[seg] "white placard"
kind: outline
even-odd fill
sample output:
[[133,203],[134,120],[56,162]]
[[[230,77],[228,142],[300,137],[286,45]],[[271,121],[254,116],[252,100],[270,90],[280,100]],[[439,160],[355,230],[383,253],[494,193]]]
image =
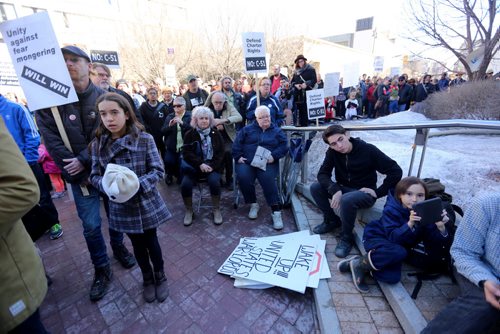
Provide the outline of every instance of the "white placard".
[[177,85],[176,70],[176,69],[174,64],[166,64],[165,67],[165,73],[166,85],[172,87]]
[[244,61],[244,68],[247,73],[268,73],[267,67],[266,52],[265,38],[263,32],[248,32],[242,34],[242,41]]
[[219,269],[218,272],[236,277],[243,278],[289,289],[299,292],[304,293],[309,278],[309,274],[313,267],[313,259],[316,252],[318,239],[315,237],[305,237],[304,233],[300,237],[276,239],[271,237],[267,238],[243,238],[240,243]]
[[318,89],[314,90],[306,91],[306,95],[308,115],[309,120],[313,119],[324,118],[326,115],[325,105],[324,98],[324,93],[323,89]]
[[30,109],[34,110],[71,103],[79,100],[78,99],[66,66],[49,17],[47,12],[41,12],[17,19],[6,21],[0,24],[0,30],[8,49],[21,86],[27,99]]
[[374,72],[382,72],[383,70],[384,61],[384,57],[380,56],[376,56],[374,59],[374,63],[373,68],[374,66]]
[[356,87],[359,83],[360,69],[359,71],[360,66],[360,62],[359,61],[355,61],[355,62],[345,64],[344,66],[343,79],[343,88],[352,87]]
[[339,93],[339,87],[340,73],[338,72],[334,72],[332,73],[328,73],[325,75],[324,86],[324,96],[327,97],[334,97],[338,95]]

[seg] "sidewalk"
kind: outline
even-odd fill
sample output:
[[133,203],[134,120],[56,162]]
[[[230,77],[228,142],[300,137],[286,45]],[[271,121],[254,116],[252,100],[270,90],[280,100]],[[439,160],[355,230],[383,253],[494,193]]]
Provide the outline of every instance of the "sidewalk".
[[[202,209],[191,227],[183,227],[182,222],[184,211],[182,201],[176,185],[168,187],[161,185],[159,189],[174,217],[159,229],[159,239],[163,251],[170,292],[168,299],[162,303],[145,303],[142,298],[142,278],[138,265],[129,270],[123,269],[115,259],[111,259],[114,276],[110,290],[104,298],[96,303],[90,302],[88,295],[93,276],[93,269],[74,204],[69,201],[68,195],[55,201],[64,233],[60,239],[52,240],[44,236],[38,242],[47,271],[54,281],[40,310],[42,321],[51,333],[247,333],[319,333],[313,296],[309,288],[304,295],[286,289],[250,290],[233,288],[233,278],[216,273],[218,268],[243,236],[264,236],[297,231],[291,210],[283,210],[285,227],[281,233],[273,229],[269,208],[261,200],[261,211],[257,220],[252,221],[247,218],[248,206],[242,205],[237,209],[233,209],[233,193],[223,190],[222,209],[225,224],[218,226],[212,224],[211,209]],[[105,240],[109,240],[107,228],[103,228]],[[127,247],[132,250],[129,239],[125,237]],[[112,255],[108,242],[108,254]],[[103,226],[108,226],[104,218]],[[101,217],[105,217],[103,209]]]

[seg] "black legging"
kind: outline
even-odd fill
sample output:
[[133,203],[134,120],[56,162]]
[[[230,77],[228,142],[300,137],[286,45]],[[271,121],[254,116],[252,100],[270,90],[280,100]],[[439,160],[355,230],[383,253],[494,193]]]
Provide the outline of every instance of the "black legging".
[[153,265],[154,272],[162,272],[164,269],[164,261],[163,261],[161,248],[158,240],[156,232],[156,227],[152,229],[144,230],[144,233],[138,234],[127,233],[132,243],[134,254],[140,267],[143,274],[152,272],[151,264],[149,260],[150,258]]

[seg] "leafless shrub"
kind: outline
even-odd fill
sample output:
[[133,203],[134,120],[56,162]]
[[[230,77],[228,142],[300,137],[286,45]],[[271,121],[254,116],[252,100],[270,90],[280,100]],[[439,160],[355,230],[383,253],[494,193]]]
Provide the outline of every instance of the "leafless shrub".
[[449,119],[463,119],[486,120],[500,120],[500,81],[485,80],[481,81],[469,82],[463,85],[456,87],[452,87],[449,92],[440,92],[430,95],[426,100],[426,107],[423,113],[426,117],[436,120]]

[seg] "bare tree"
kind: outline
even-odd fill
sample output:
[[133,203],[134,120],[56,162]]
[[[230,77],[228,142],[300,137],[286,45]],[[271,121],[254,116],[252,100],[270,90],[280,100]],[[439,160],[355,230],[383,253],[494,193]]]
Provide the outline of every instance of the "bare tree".
[[[442,48],[453,54],[462,65],[471,81],[483,79],[488,67],[500,47],[500,27],[496,18],[500,5],[496,0],[425,0],[415,1],[409,0],[410,17],[417,30],[411,31],[408,38],[416,43],[423,44],[431,48]],[[483,53],[483,57],[476,57],[482,61],[478,68],[471,66],[469,55],[477,50]],[[427,57],[439,63],[449,69],[443,61]]]

